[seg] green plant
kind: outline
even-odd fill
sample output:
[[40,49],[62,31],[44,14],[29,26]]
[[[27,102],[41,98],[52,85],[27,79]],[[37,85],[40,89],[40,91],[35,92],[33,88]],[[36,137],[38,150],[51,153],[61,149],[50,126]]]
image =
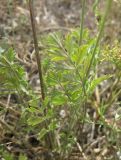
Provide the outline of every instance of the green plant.
[[[39,95],[34,93],[31,89],[25,78],[25,72],[23,68],[16,62],[15,55],[13,49],[5,50],[1,49],[0,56],[0,74],[1,95],[10,94],[17,94],[19,98],[19,102],[24,108],[22,115],[24,122],[28,123],[29,127],[26,130],[36,130],[38,138],[43,141],[43,145],[48,146],[48,148],[55,152],[59,153],[59,156],[63,159],[68,156],[72,149],[74,144],[78,142],[79,136],[83,134],[83,130],[85,123],[93,123],[87,112],[87,101],[90,99],[98,85],[105,80],[109,79],[111,76],[110,74],[99,76],[97,76],[97,67],[102,61],[102,50],[99,43],[101,39],[107,14],[109,10],[111,4],[111,0],[108,0],[107,3],[106,11],[100,23],[99,32],[95,37],[91,36],[91,35],[88,29],[84,29],[83,25],[84,21],[84,13],[86,0],[83,0],[82,20],[80,28],[75,29],[65,35],[60,32],[49,35],[43,38],[42,42],[46,49],[45,49],[41,59],[40,58],[35,26],[32,4],[31,0],[29,3],[33,33],[34,41],[36,52],[36,56],[39,73],[42,100]],[[101,107],[95,111],[101,116],[100,123],[105,123],[103,117],[104,111]],[[46,144],[48,139],[50,145]],[[38,105],[41,100],[41,107]],[[25,159],[23,155],[20,156]],[[109,105],[109,101],[106,105]],[[3,94],[3,90],[5,91]]]
[[[48,99],[49,106],[53,106],[51,111],[56,115],[58,111],[64,110],[66,115],[64,119],[66,126],[60,126],[61,130],[59,128],[60,134],[60,144],[62,145],[61,149],[66,150],[62,147],[67,145],[72,143],[74,143],[77,134],[78,126],[78,121],[80,124],[86,119],[86,115],[84,111],[85,104],[95,90],[96,86],[104,80],[110,77],[109,75],[105,75],[101,77],[96,78],[96,67],[100,60],[99,52],[100,52],[99,46],[96,50],[92,65],[88,79],[84,84],[86,73],[90,63],[92,56],[93,50],[95,46],[96,38],[91,38],[88,30],[83,31],[83,45],[77,45],[80,37],[79,29],[73,31],[65,36],[59,34],[52,34],[48,37],[46,41],[47,47],[47,58],[43,61],[43,65],[45,72],[46,95],[46,99]],[[62,117],[56,117],[56,122],[62,121]],[[64,132],[63,128],[65,128],[66,135]],[[65,136],[66,140],[62,137]]]
[[25,72],[22,66],[21,67],[15,59],[16,59],[15,57],[15,53],[13,49],[11,48],[7,50],[5,50],[1,48],[0,49],[0,86],[1,86],[0,90],[0,94],[1,96],[7,94],[17,93],[20,99],[21,97],[21,91],[23,92],[27,92],[27,81],[25,81]]
[[[41,138],[50,131],[53,141],[52,148],[56,151],[60,153],[61,157],[63,157],[70,152],[73,145],[78,139],[78,129],[81,125],[82,130],[85,122],[87,118],[86,115],[86,103],[87,101],[93,93],[97,85],[111,76],[109,75],[105,75],[97,78],[96,75],[97,70],[95,69],[100,62],[101,58],[100,51],[101,53],[99,42],[100,41],[106,18],[107,13],[109,9],[110,3],[112,1],[108,1],[107,6],[106,12],[103,17],[100,25],[100,29],[99,33],[96,38],[91,37],[89,31],[83,28],[83,21],[81,24],[81,30],[79,29],[74,30],[66,35],[63,35],[60,33],[51,34],[43,40],[43,44],[46,49],[43,55],[43,59],[42,64],[43,64],[45,92],[45,98],[42,104],[41,111],[44,111],[45,108],[47,108],[46,116],[42,117],[35,118],[33,114],[29,120],[29,124],[36,126],[44,121],[48,121],[48,127],[41,130],[40,134],[40,138]],[[84,14],[81,18],[83,19]]]

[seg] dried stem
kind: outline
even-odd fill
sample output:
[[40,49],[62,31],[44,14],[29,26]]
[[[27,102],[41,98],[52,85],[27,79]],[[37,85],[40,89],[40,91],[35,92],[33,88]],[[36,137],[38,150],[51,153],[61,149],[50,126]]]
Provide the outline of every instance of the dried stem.
[[46,99],[45,98],[44,86],[43,79],[42,69],[41,62],[41,56],[39,54],[39,49],[40,49],[38,45],[37,35],[36,30],[35,20],[34,11],[33,4],[33,0],[29,0],[29,7],[30,13],[31,23],[33,35],[34,44],[35,48],[35,54],[38,67],[39,76],[40,82],[40,86],[41,90],[42,100]]
[[[36,58],[38,69],[39,74],[40,84],[42,99],[43,101],[45,98],[44,85],[43,78],[42,69],[41,62],[41,58],[39,54],[39,49],[41,49],[38,45],[37,35],[36,31],[35,18],[33,4],[33,0],[28,0],[30,13],[31,23],[33,35],[34,44],[35,48],[35,52]],[[49,132],[45,137],[46,144],[47,144],[50,149],[52,149],[52,140],[51,135]],[[48,129],[48,123],[46,120],[44,124],[46,129]],[[44,112],[44,116],[46,116],[46,114],[47,110],[45,108]]]

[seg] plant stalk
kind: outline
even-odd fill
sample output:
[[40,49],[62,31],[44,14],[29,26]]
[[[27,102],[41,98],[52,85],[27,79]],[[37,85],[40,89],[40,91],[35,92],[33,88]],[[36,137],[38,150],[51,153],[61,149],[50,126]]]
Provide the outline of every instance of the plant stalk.
[[[35,54],[38,68],[40,83],[41,92],[42,100],[46,99],[45,98],[44,85],[43,78],[42,69],[41,60],[41,56],[39,54],[39,49],[37,37],[36,28],[35,17],[34,13],[33,0],[28,0],[29,5],[29,9],[30,13],[31,23],[33,35],[34,44],[35,48]],[[52,149],[52,140],[51,135],[49,132],[45,137],[46,144],[48,145],[49,149]],[[44,124],[46,129],[48,129],[48,121],[44,121],[46,122]],[[45,108],[44,112],[44,116],[46,116],[47,111]]]
[[103,17],[100,29],[97,39],[94,49],[92,55],[92,59],[91,57],[90,63],[85,76],[83,85],[84,85],[85,88],[86,80],[87,78],[88,80],[88,76],[90,72],[91,68],[91,67],[93,63],[97,48],[99,44],[100,40],[101,39],[104,28],[104,27],[108,13],[111,6],[112,0],[108,0],[107,2],[106,9],[105,13]]
[[83,0],[82,5],[81,19],[80,23],[81,21],[80,26],[80,34],[79,45],[81,45],[83,36],[83,32],[84,22],[85,8],[86,0]]
[[28,1],[29,3],[29,7],[30,13],[31,23],[33,35],[34,44],[35,48],[35,54],[38,68],[40,83],[41,92],[42,100],[46,99],[45,98],[44,85],[43,78],[42,69],[41,60],[41,56],[39,54],[39,49],[37,37],[36,28],[35,20],[34,16],[35,18],[34,14],[33,1],[34,0],[30,0]]

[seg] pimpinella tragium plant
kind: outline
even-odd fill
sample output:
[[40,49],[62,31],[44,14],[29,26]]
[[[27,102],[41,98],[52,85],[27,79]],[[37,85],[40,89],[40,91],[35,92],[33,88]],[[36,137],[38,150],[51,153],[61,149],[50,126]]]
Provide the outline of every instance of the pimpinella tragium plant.
[[[35,118],[34,113],[37,111],[32,110],[33,107],[30,108],[33,113],[28,121],[30,125],[35,126],[40,125],[44,121],[48,121],[48,127],[41,130],[38,134],[41,140],[48,132],[51,133],[52,140],[53,144],[52,143],[52,148],[60,153],[62,157],[71,150],[73,144],[77,141],[78,137],[78,132],[79,126],[83,130],[84,123],[87,118],[87,112],[86,103],[95,90],[96,86],[106,79],[110,78],[110,75],[105,75],[97,78],[96,73],[96,68],[101,58],[100,56],[101,50],[99,43],[101,38],[106,18],[111,2],[112,1],[108,0],[106,10],[101,22],[100,23],[99,32],[96,37],[92,37],[88,30],[83,29],[83,21],[81,24],[81,28],[73,30],[65,35],[58,33],[51,34],[43,40],[43,45],[47,48],[44,53],[44,51],[42,64],[43,66],[45,94],[45,99],[44,99],[40,110],[43,111],[46,107],[46,116],[42,117]],[[82,13],[82,20],[84,20],[84,8],[83,8]],[[83,6],[85,8],[85,1],[83,1]]]
[[[38,129],[38,139],[44,140],[44,136],[51,136],[51,149],[59,153],[60,157],[64,157],[68,155],[71,151],[73,145],[78,141],[79,135],[82,135],[84,125],[86,121],[91,121],[87,111],[86,103],[95,90],[96,86],[106,79],[110,78],[110,75],[104,75],[98,78],[96,75],[97,69],[96,71],[97,66],[100,62],[101,56],[101,50],[99,42],[100,42],[106,19],[107,14],[110,6],[111,0],[108,0],[106,10],[101,22],[97,36],[93,37],[87,29],[84,29],[83,25],[86,0],[83,0],[82,20],[81,27],[72,31],[65,35],[58,33],[51,34],[45,38],[43,38],[43,44],[46,48],[43,55],[42,68],[43,66],[44,92],[45,96],[44,96],[41,107],[37,109],[38,103],[38,99],[32,99],[28,101],[29,106],[26,110],[26,115],[28,123],[33,129]],[[25,81],[23,81],[23,70],[18,71],[17,67],[12,60],[11,64],[12,68],[8,68],[5,75],[7,75],[4,79],[9,88],[14,86],[14,80],[19,80],[15,84],[15,88],[21,99],[20,93],[26,85]],[[38,64],[38,70],[40,67],[40,61]],[[35,45],[37,42],[35,36]],[[12,72],[12,76],[8,75]],[[6,81],[9,80],[9,83]]]

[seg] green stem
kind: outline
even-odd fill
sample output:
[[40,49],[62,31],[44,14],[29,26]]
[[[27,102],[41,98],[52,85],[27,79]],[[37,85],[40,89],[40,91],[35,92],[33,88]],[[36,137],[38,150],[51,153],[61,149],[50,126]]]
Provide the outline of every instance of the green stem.
[[[91,57],[90,63],[88,68],[84,79],[82,84],[84,89],[85,90],[86,90],[85,87],[86,82],[88,79],[89,74],[91,69],[91,67],[93,63],[94,58],[96,53],[97,48],[99,44],[99,42],[101,38],[104,27],[106,20],[106,18],[110,8],[112,0],[108,0],[105,13],[103,17],[102,22],[99,33],[97,39],[94,49],[92,55],[92,59]],[[86,111],[85,102],[86,102],[85,100],[83,107],[83,111],[85,116],[86,116]],[[83,120],[82,127],[82,131],[84,126],[84,122]],[[83,28],[81,29],[82,31],[80,32],[83,32]],[[83,2],[84,4],[84,1]]]
[[85,8],[86,0],[83,0],[82,5],[81,19],[80,23],[81,21],[80,26],[80,34],[79,45],[81,45],[83,36],[83,30],[84,22]]
[[83,85],[85,86],[86,82],[86,81],[88,78],[89,72],[90,74],[91,67],[93,63],[94,58],[96,53],[97,48],[99,44],[99,42],[101,38],[104,28],[104,27],[108,13],[112,2],[112,0],[108,0],[107,2],[105,14],[104,14],[100,28],[100,29],[97,39],[94,49],[92,55],[92,59],[91,57],[90,63],[85,76]]

